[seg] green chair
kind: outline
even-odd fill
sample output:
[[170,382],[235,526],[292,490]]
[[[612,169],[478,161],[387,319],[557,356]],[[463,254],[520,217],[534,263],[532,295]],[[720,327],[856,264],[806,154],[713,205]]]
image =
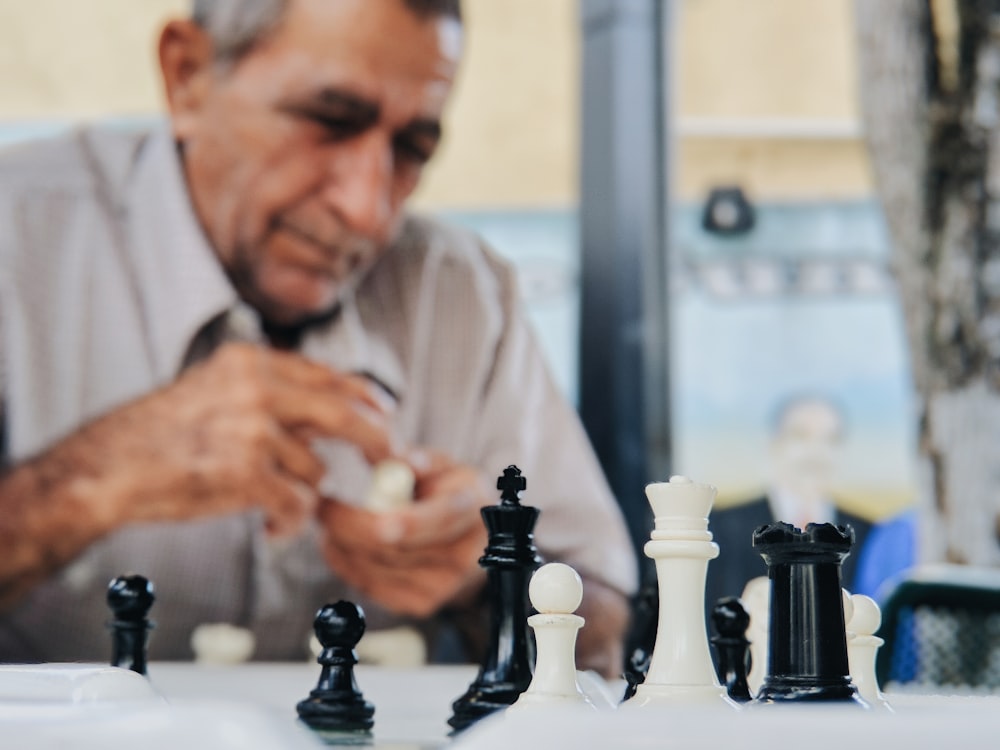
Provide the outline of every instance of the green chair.
[[883,688],[894,686],[931,690],[941,686],[977,689],[1000,689],[1000,570],[948,565],[912,568],[898,582],[882,606],[882,626],[877,634],[886,641],[878,654],[877,677]]

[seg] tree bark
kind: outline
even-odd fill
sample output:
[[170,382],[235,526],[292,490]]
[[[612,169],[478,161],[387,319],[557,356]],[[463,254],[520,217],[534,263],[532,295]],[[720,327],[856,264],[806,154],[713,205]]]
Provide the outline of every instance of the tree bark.
[[922,558],[982,565],[1000,565],[1000,181],[1000,19],[991,0],[856,0],[862,108],[876,182],[893,242],[893,265],[902,301],[919,412],[919,500],[924,520]]

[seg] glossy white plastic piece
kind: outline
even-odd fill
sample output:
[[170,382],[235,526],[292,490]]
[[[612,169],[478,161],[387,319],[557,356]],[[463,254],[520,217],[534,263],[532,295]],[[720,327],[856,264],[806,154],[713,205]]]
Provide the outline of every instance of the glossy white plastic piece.
[[65,663],[49,663],[24,665],[14,664],[0,665],[0,704],[52,703],[67,704],[84,704],[144,700],[158,701],[163,700],[145,677],[129,670],[104,665]]
[[750,643],[751,667],[747,677],[748,686],[752,695],[757,695],[766,676],[767,668],[769,632],[769,612],[770,584],[767,576],[759,576],[747,582],[740,598],[750,616],[750,621],[746,635]]
[[365,507],[374,511],[382,512],[406,508],[413,503],[415,483],[415,475],[411,467],[402,461],[391,459],[387,459],[377,463],[373,470],[372,481],[365,502]]
[[192,702],[181,700],[170,704],[150,703],[129,704],[127,710],[116,704],[46,706],[30,705],[17,717],[4,715],[4,705],[0,703],[0,725],[3,729],[3,747],[43,750],[70,748],[74,750],[106,750],[110,748],[141,748],[145,750],[177,750],[181,748],[209,748],[217,750],[318,750],[325,746],[310,732],[277,714],[229,702]]
[[705,583],[708,562],[718,556],[719,549],[708,529],[708,518],[716,493],[715,486],[697,483],[686,477],[674,475],[669,482],[654,483],[646,486],[646,494],[654,513],[655,522],[650,541],[644,547],[645,554],[654,560],[657,572],[660,605],[656,638],[646,679],[625,706],[637,708],[662,704],[699,702],[735,706],[719,683],[712,663],[704,617]]
[[197,664],[238,664],[248,661],[253,655],[255,648],[255,636],[250,630],[225,623],[212,623],[198,626],[193,631],[190,642]]
[[583,590],[581,578],[573,568],[560,562],[542,565],[534,574],[529,584],[529,599],[538,613],[528,618],[528,623],[534,631],[536,642],[536,662],[532,680],[528,688],[507,711],[516,713],[553,704],[574,703],[594,707],[579,685],[576,668],[575,649],[578,631],[584,624],[584,619],[574,613],[582,601]]
[[852,613],[846,625],[849,667],[852,679],[861,697],[873,707],[891,711],[891,707],[879,688],[876,672],[876,663],[877,651],[885,641],[874,634],[881,624],[881,613],[877,603],[868,596],[856,594],[851,596]]

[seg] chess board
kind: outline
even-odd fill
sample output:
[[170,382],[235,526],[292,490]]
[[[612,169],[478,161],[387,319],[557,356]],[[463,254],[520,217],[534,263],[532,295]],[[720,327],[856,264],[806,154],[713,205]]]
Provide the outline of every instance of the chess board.
[[[807,747],[811,750],[882,750],[903,743],[908,750],[989,746],[1000,730],[1000,697],[890,694],[895,713],[870,711],[844,706],[755,706],[738,710],[724,704],[685,703],[643,711],[626,706],[616,709],[600,698],[595,709],[547,709],[514,717],[497,716],[486,720],[456,739],[447,737],[451,701],[462,693],[477,671],[472,666],[395,669],[360,666],[356,675],[362,691],[376,705],[374,750],[422,750],[448,747],[457,750],[519,750],[568,748],[701,750],[729,745],[747,750],[775,750]],[[252,664],[221,666],[157,662],[150,666],[150,683],[123,672],[125,687],[84,680],[80,674],[55,676],[52,665],[28,668],[15,678],[10,667],[0,668],[0,732],[3,747],[76,748],[140,747],[147,749],[183,748],[304,750],[323,746],[296,722],[294,705],[309,692],[316,678],[315,664]],[[620,686],[591,684],[588,690],[615,691]]]

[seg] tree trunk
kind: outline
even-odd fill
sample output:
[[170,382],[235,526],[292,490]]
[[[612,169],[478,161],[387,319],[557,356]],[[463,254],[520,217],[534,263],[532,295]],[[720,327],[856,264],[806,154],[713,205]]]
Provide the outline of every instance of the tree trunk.
[[862,109],[878,189],[894,245],[893,264],[902,300],[919,411],[919,500],[924,513],[923,558],[981,565],[1000,565],[1000,523],[1000,15],[994,14],[992,0],[856,0]]

